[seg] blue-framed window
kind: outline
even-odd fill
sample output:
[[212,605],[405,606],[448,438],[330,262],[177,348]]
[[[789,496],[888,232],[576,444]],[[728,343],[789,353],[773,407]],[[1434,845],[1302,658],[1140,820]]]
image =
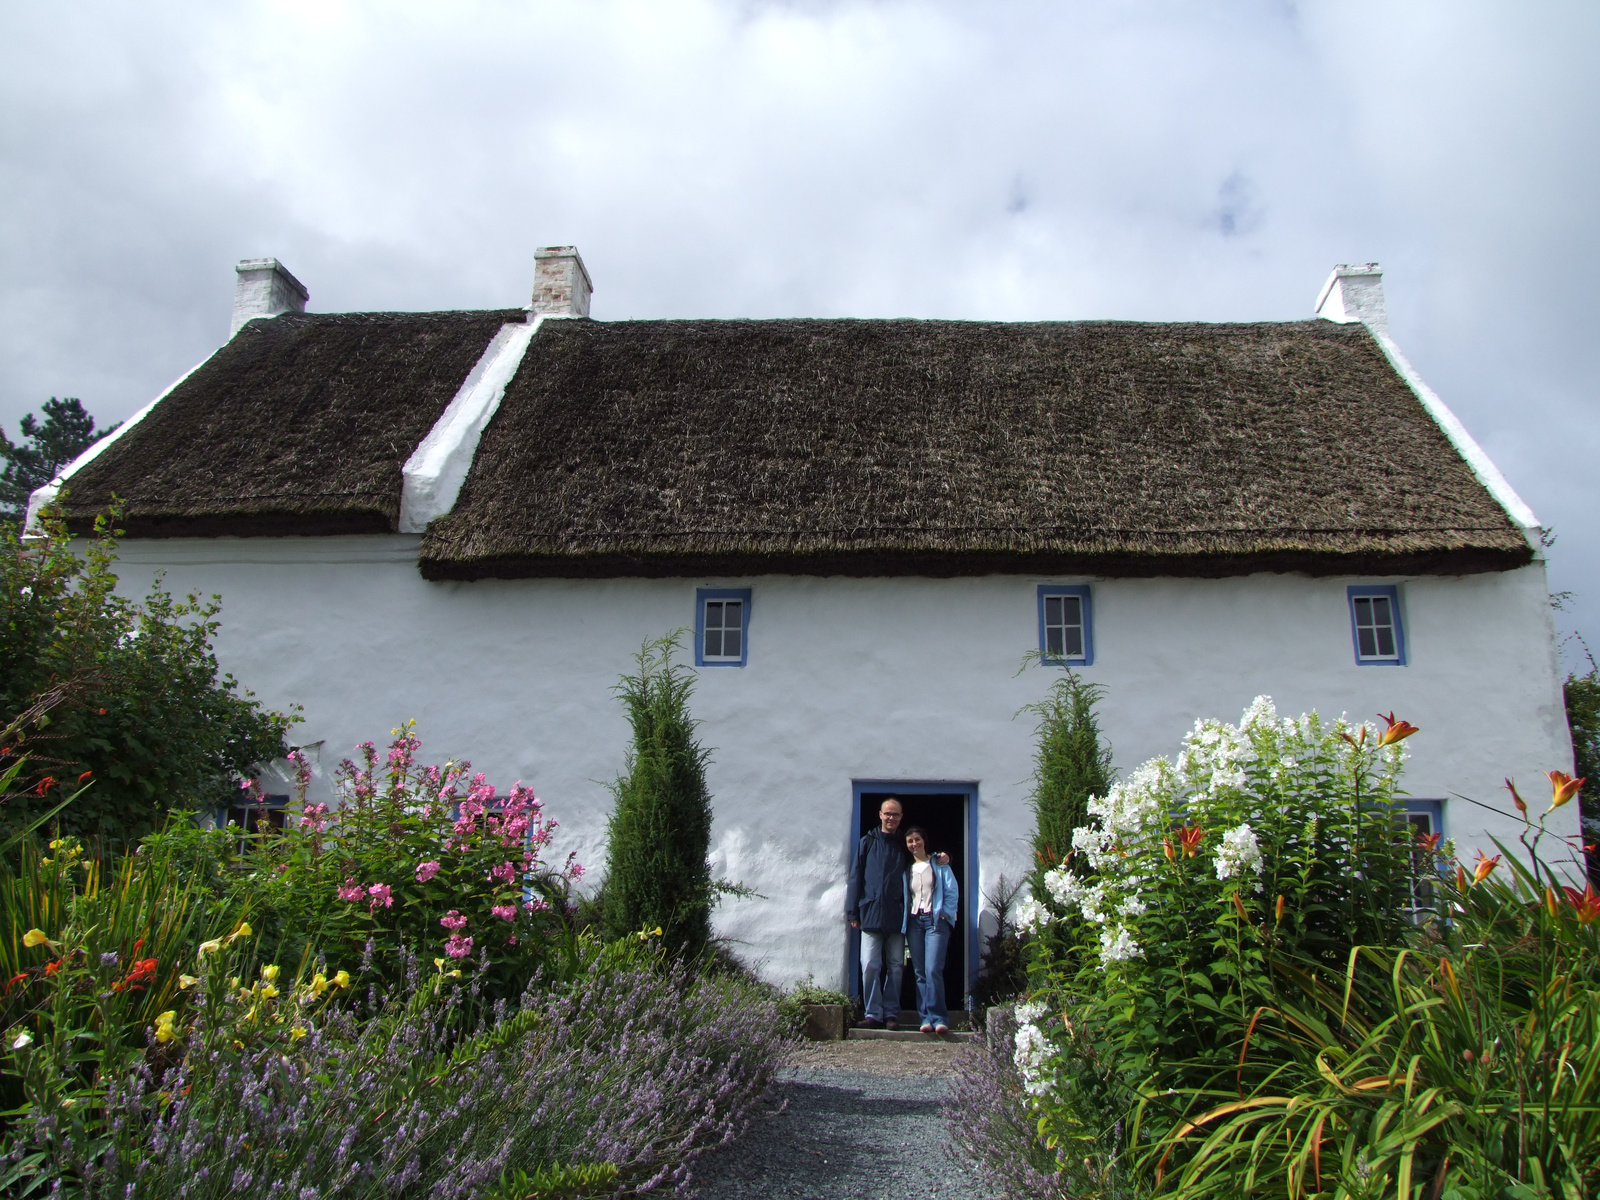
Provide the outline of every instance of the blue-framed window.
[[1413,921],[1420,924],[1437,913],[1437,866],[1431,847],[1425,842],[1424,838],[1441,839],[1444,834],[1444,804],[1443,800],[1407,798],[1404,804],[1403,819],[1409,827],[1412,837],[1413,868],[1410,881],[1410,898],[1406,910]]
[[750,619],[752,591],[748,588],[697,588],[695,662],[697,666],[745,666],[748,658],[748,632]]
[[1040,584],[1037,591],[1038,609],[1039,647],[1042,661],[1049,664],[1066,665],[1091,665],[1094,660],[1091,599],[1089,585],[1064,585]]
[[1405,639],[1397,585],[1350,585],[1347,589],[1356,661],[1358,665],[1406,665]]

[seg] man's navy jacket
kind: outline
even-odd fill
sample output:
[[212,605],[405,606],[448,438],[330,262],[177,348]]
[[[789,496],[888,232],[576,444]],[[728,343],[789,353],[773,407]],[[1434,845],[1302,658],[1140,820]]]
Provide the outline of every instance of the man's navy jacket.
[[887,836],[878,828],[860,838],[852,868],[847,898],[847,917],[858,922],[861,929],[872,932],[900,932],[903,926],[904,910],[903,874],[909,860],[899,836]]

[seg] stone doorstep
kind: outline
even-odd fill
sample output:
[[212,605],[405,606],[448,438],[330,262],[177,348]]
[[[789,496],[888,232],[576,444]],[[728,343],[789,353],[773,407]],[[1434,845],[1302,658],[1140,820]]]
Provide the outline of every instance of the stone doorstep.
[[851,1028],[846,1036],[851,1040],[890,1040],[929,1043],[954,1042],[972,1042],[978,1040],[978,1034],[968,1031],[953,1031],[943,1035],[922,1033],[916,1028],[898,1030]]

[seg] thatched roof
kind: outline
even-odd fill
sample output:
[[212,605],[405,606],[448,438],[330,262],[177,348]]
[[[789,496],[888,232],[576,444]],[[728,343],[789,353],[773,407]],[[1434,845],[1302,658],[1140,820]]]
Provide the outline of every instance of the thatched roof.
[[398,523],[402,465],[440,416],[502,323],[523,320],[521,312],[390,313],[333,315],[291,313],[251,322],[132,428],[67,481],[68,524],[82,530],[116,493],[127,503],[124,525],[131,536],[314,534],[393,531]]
[[1365,327],[1318,321],[1261,324],[1005,323],[890,320],[655,321],[615,322],[546,321],[486,432],[456,508],[425,533],[420,566],[428,578],[789,573],[844,574],[1039,572],[1224,575],[1255,571],[1455,573],[1509,568],[1530,561],[1531,547],[1391,366]]

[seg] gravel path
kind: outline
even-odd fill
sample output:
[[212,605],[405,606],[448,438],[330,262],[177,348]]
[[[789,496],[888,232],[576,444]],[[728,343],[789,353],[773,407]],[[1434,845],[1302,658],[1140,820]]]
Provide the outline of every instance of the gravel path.
[[987,1195],[945,1151],[946,1131],[941,1109],[958,1046],[876,1041],[808,1044],[800,1049],[742,1139],[699,1160],[694,1174],[699,1200],[748,1200],[770,1197],[786,1200],[913,1200],[930,1196],[946,1200],[980,1200]]

